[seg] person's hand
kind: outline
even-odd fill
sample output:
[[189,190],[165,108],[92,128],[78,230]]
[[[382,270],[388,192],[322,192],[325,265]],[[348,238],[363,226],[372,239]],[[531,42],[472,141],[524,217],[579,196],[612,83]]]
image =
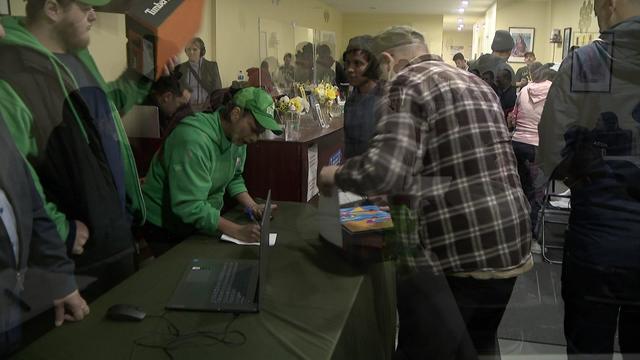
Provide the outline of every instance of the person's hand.
[[171,74],[175,69],[179,61],[177,56],[173,56],[168,60],[163,69],[163,76],[170,76]]
[[[265,205],[267,204],[256,204],[250,207],[251,211],[256,220],[258,220],[262,219],[265,209]],[[273,216],[273,213],[277,210],[278,206],[277,204],[271,204],[271,213]]]
[[76,234],[72,250],[72,253],[76,255],[81,255],[84,251],[84,247],[89,237],[89,230],[85,224],[81,221],[75,220],[76,230]]
[[380,210],[385,211],[389,211],[390,209],[388,199],[386,195],[378,195],[374,196],[368,196],[367,199],[368,200],[372,203],[380,208]]
[[229,234],[238,240],[249,243],[254,243],[260,241],[260,235],[261,229],[259,225],[255,224],[249,224],[245,225],[238,225],[237,229],[234,232],[234,234]]
[[318,187],[321,194],[325,196],[332,196],[335,186],[335,173],[339,170],[340,166],[327,166],[322,168],[320,174],[318,178]]
[[54,300],[55,320],[55,326],[57,327],[62,325],[66,321],[74,322],[82,320],[85,317],[91,312],[86,302],[81,296],[77,289],[73,292],[61,299]]

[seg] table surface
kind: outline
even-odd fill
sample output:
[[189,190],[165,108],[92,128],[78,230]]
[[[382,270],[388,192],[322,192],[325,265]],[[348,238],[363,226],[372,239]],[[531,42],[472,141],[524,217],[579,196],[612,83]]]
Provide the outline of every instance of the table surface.
[[[233,321],[229,329],[242,332],[247,338],[242,346],[232,346],[201,338],[185,341],[171,352],[177,359],[208,358],[213,355],[221,359],[288,359],[292,358],[321,359],[333,358],[338,343],[351,340],[340,338],[357,300],[363,286],[372,284],[365,269],[348,262],[333,248],[318,239],[318,229],[314,220],[317,209],[309,205],[296,203],[280,203],[271,224],[271,231],[279,233],[276,245],[270,248],[269,267],[265,291],[265,299],[258,314],[243,314]],[[203,236],[195,236],[178,245],[91,304],[91,315],[82,322],[65,325],[46,334],[17,355],[17,359],[158,359],[169,358],[160,350],[134,346],[134,340],[144,338],[144,342],[166,340],[167,324],[162,318],[150,317],[141,322],[115,322],[104,318],[107,309],[115,303],[127,303],[142,307],[149,316],[165,315],[183,334],[196,331],[221,332],[233,318],[233,314],[180,311],[168,311],[164,309],[187,265],[193,257],[255,259],[258,254],[258,246],[240,246]],[[373,349],[375,354],[386,352],[382,348],[390,336],[370,328],[357,330],[373,344],[378,344],[381,349]],[[238,340],[237,336],[231,334],[230,341]],[[365,313],[364,318],[374,317],[374,314]]]

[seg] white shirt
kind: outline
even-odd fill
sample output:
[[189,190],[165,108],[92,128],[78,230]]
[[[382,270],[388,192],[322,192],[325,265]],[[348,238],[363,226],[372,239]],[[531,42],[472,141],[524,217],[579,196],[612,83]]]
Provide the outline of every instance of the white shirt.
[[0,188],[0,217],[5,227],[12,245],[16,263],[18,262],[19,251],[18,240],[17,227],[15,215],[12,207],[4,191]]

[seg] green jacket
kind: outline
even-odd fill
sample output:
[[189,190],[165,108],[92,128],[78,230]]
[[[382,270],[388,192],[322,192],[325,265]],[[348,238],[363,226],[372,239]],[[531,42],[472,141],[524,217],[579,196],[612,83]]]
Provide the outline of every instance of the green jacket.
[[[150,82],[141,80],[130,72],[126,72],[115,81],[107,83],[101,75],[90,53],[86,49],[78,51],[76,55],[92,74],[108,97],[111,108],[112,117],[118,131],[120,148],[125,168],[125,181],[129,211],[142,223],[146,216],[144,204],[133,155],[119,114],[125,113],[135,105],[143,101],[151,86]],[[5,110],[5,121],[21,153],[30,161],[40,156],[44,146],[38,139],[37,133],[41,130],[43,124],[34,124],[36,116],[32,114],[34,110],[25,106],[21,98],[6,84],[1,84],[0,89],[0,97],[3,103],[10,101],[10,107],[0,105],[0,110]],[[60,88],[58,92],[69,95],[72,90],[77,89],[77,85],[70,71],[24,27],[20,18],[12,17],[3,17],[0,21],[6,31],[5,39],[0,39],[0,47],[3,52],[18,49],[30,50],[36,56],[47,59],[51,71],[50,75]],[[47,200],[45,206],[48,214],[53,219],[62,238],[66,240],[70,228],[68,219],[53,202]],[[70,102],[72,112],[87,142],[89,142],[86,125],[80,118],[80,110]],[[45,198],[40,178],[32,169],[36,186],[41,195]],[[0,70],[11,76],[11,70],[3,66]],[[6,56],[0,51],[0,58]],[[54,127],[60,124],[47,124]],[[8,76],[2,75],[8,82]]]
[[148,220],[155,225],[164,228],[177,235],[186,235],[195,231],[212,235],[217,231],[225,191],[232,197],[247,191],[242,175],[246,157],[246,145],[238,146],[230,142],[223,132],[219,112],[213,113],[199,113],[184,119],[167,138],[159,153],[153,159],[143,187],[143,191],[147,208]]

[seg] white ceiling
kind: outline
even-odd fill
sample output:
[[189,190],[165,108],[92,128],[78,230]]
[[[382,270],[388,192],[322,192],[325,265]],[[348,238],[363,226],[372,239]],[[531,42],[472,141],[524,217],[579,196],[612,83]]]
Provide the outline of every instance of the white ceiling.
[[496,0],[469,0],[469,4],[465,9],[464,14],[460,14],[456,11],[461,5],[461,0],[322,0],[327,4],[344,13],[374,13],[379,14],[383,13],[408,14],[444,15],[444,19],[443,26],[445,31],[451,31],[456,30],[458,17],[462,17],[464,21],[465,30],[471,30],[474,23],[481,18],[483,18],[486,11]]

